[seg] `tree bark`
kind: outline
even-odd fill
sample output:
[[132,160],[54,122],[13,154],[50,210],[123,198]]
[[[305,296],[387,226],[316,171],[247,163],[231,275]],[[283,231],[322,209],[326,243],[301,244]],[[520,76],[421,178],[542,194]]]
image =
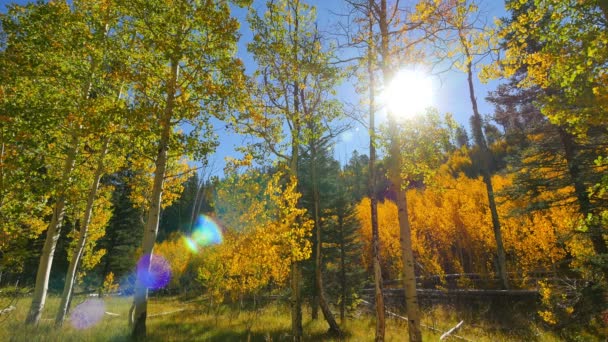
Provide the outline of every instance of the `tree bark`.
[[[389,173],[392,186],[396,193],[400,234],[400,243],[402,255],[403,267],[403,282],[405,297],[406,310],[408,318],[408,332],[410,341],[422,341],[420,326],[420,314],[416,290],[416,282],[411,237],[411,230],[408,217],[407,208],[406,191],[401,176],[401,165],[400,142],[396,121],[393,114],[389,112],[390,157],[391,161],[389,168]],[[389,27],[387,9],[387,0],[381,0],[380,7],[380,13],[378,13],[380,33],[381,33],[381,47],[383,80],[386,87],[391,82],[393,73],[389,45]]]
[[316,164],[317,150],[314,140],[311,144],[311,178],[313,190],[313,214],[314,224],[316,231],[316,245],[315,268],[315,285],[320,307],[325,319],[329,325],[329,334],[341,337],[342,333],[330,309],[326,299],[323,286],[322,263],[322,241],[320,219],[320,198],[318,186],[317,168]]
[[[79,149],[80,138],[79,134],[82,127],[80,124],[76,127],[72,127],[72,123],[70,122],[72,129],[70,133],[70,140],[62,173],[60,187],[62,187],[58,194],[53,210],[51,221],[49,225],[37,272],[35,286],[32,300],[28,314],[26,318],[26,324],[36,324],[39,322],[45,303],[51,269],[57,242],[60,236],[61,231],[61,227],[65,213],[66,191],[70,185],[72,173],[74,169]],[[97,64],[95,60],[91,58],[90,65],[90,71],[89,78],[82,90],[83,97],[84,101],[89,101],[95,75],[93,70],[96,70]],[[108,25],[106,25],[106,33],[107,35]]]
[[368,193],[370,201],[372,240],[372,260],[374,279],[374,291],[376,315],[375,341],[384,341],[385,337],[385,307],[383,293],[383,285],[381,263],[378,223],[378,215],[376,189],[376,151],[375,147],[376,143],[375,120],[375,84],[374,65],[373,61],[375,52],[373,46],[374,42],[373,35],[373,0],[369,1],[368,15],[369,21],[368,56],[369,90],[369,129],[370,143],[369,147],[370,151],[369,166]]
[[343,326],[345,323],[345,311],[347,294],[346,267],[345,239],[344,234],[344,218],[342,212],[338,216],[338,224],[340,231],[340,282],[341,290],[340,313],[340,322]]
[[57,242],[60,236],[65,210],[66,195],[65,192],[68,187],[71,180],[71,175],[74,168],[78,151],[79,137],[76,132],[72,132],[69,146],[63,168],[61,183],[62,188],[57,195],[50,224],[47,230],[45,242],[40,259],[36,277],[36,281],[30,309],[26,320],[26,324],[36,324],[39,322],[45,303],[51,269]]
[[316,284],[317,274],[317,255],[318,251],[317,246],[318,241],[316,237],[317,226],[315,222],[314,231],[315,239],[313,239],[312,248],[312,256],[315,261],[314,267],[315,271],[314,272],[312,282],[314,285],[312,289],[311,308],[311,320],[318,320],[319,302],[318,288]]
[[465,56],[468,60],[467,65],[467,76],[470,99],[472,105],[473,113],[472,128],[475,141],[480,150],[481,160],[481,169],[482,177],[486,187],[491,215],[494,236],[497,246],[498,272],[503,289],[509,289],[509,284],[506,265],[506,260],[500,224],[490,172],[490,152],[485,140],[482,128],[482,120],[478,108],[474,91],[471,56],[462,37],[461,41],[465,50]]
[[154,177],[151,200],[147,221],[145,225],[142,246],[142,257],[140,265],[148,265],[148,270],[138,270],[135,287],[134,302],[135,307],[133,323],[132,336],[135,340],[145,339],[146,335],[146,326],[148,295],[148,289],[142,278],[145,272],[148,272],[151,264],[153,249],[157,235],[162,199],[163,186],[166,169],[170,136],[172,127],[171,120],[173,113],[175,101],[178,64],[178,60],[171,60],[171,77],[167,85],[167,95],[166,106],[161,119],[161,136],[159,141],[158,152],[156,157]]
[[[293,259],[291,279],[291,287],[292,293],[291,297],[292,311],[292,333],[293,341],[298,342],[302,340],[303,333],[302,320],[301,269],[300,262]],[[299,99],[300,83],[297,77],[293,84],[293,99],[294,103],[293,110],[293,127],[291,141],[291,152],[290,168],[291,176],[297,179],[298,175],[299,147],[299,142],[301,128],[300,111],[300,103]],[[298,54],[300,47],[298,35],[299,33],[299,1],[296,1],[289,6],[296,6],[292,8],[294,12],[293,46],[294,60],[294,66],[298,67]]]
[[104,173],[104,160],[107,154],[111,137],[107,136],[105,140],[100,154],[90,190],[88,196],[82,223],[79,234],[79,240],[69,265],[65,280],[65,284],[55,322],[55,327],[61,327],[63,323],[71,301],[72,292],[78,265],[85,246],[89,227],[92,215],[94,205],[101,178]]
[[298,261],[293,261],[291,268],[291,279],[290,277],[291,285],[291,316],[292,320],[291,324],[292,328],[292,333],[293,341],[298,342],[302,340],[303,331],[302,324],[301,296],[301,285],[300,287],[301,272]]
[[[291,288],[292,292],[291,297],[292,335],[294,341],[298,342],[302,340],[303,333],[302,320],[302,313],[301,276],[301,271],[300,262],[293,259],[291,267]],[[294,133],[296,136],[292,138],[292,155],[290,163],[290,170],[291,176],[297,179],[298,175],[299,142],[297,137],[300,131],[300,123],[297,114],[294,123]],[[295,107],[295,113],[299,113],[299,105],[296,94]],[[294,86],[294,93],[297,93],[297,89],[299,89],[299,85],[297,81]]]

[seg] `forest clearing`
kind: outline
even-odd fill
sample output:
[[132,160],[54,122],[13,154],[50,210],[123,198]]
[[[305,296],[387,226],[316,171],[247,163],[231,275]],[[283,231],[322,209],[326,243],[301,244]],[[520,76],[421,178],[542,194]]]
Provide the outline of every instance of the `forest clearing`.
[[450,340],[473,341],[600,341],[608,339],[608,2],[604,0],[108,0],[37,1],[15,0],[0,7],[0,340],[15,341],[148,341],[397,341]]
[[[239,305],[226,305],[216,308],[210,308],[205,298],[182,300],[172,297],[162,297],[150,299],[150,308],[148,341],[280,341],[289,340],[290,328],[289,305],[285,302],[271,302],[254,310],[250,305],[239,308]],[[26,315],[26,311],[15,312],[11,322],[2,324],[7,328],[0,335],[0,339],[6,341],[36,341],[40,340],[59,341],[130,341],[130,331],[123,321],[128,314],[131,301],[128,297],[112,297],[105,300],[105,317],[97,324],[86,330],[71,328],[57,330],[52,327],[52,318],[47,319],[43,318],[41,324],[35,327],[24,326],[22,322]],[[523,319],[508,328],[495,326],[501,323],[474,319],[470,312],[464,319],[471,318],[470,322],[462,325],[449,340],[456,341],[520,341],[524,340],[547,341],[560,341],[558,337],[552,333],[542,329],[538,324]],[[305,319],[303,324],[306,328],[302,341],[338,341],[342,340],[361,341],[369,341],[369,330],[374,328],[374,320],[369,310],[363,310],[348,319],[345,325],[345,334],[342,339],[327,334],[327,329],[322,321]],[[423,311],[423,335],[425,340],[435,341],[459,323],[459,318],[453,308],[435,307]],[[400,318],[389,318],[387,322],[386,341],[403,341],[403,334],[408,325]],[[47,305],[53,310],[59,303],[58,298],[51,296]],[[84,302],[88,297],[77,297],[76,302]],[[25,301],[23,307],[28,307]]]

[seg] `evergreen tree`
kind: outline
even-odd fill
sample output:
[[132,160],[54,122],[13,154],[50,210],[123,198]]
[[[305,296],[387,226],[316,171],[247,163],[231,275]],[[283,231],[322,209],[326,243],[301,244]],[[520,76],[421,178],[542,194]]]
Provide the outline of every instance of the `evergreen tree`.
[[367,195],[368,190],[369,164],[369,158],[366,154],[361,154],[356,150],[354,150],[348,162],[343,169],[345,174],[343,178],[345,188],[342,190],[351,193],[353,202],[358,202]]
[[[608,142],[608,135],[604,127],[591,120],[585,124],[585,134],[574,134],[577,130],[574,124],[557,119],[549,114],[552,104],[547,104],[547,99],[566,94],[569,90],[555,84],[548,85],[530,82],[535,76],[529,74],[540,66],[518,63],[510,60],[503,63],[510,76],[509,82],[499,87],[497,91],[490,94],[489,99],[496,107],[496,121],[504,127],[507,141],[514,146],[510,160],[515,176],[514,185],[506,192],[513,198],[522,199],[527,205],[522,211],[545,209],[549,207],[576,204],[583,220],[578,231],[589,236],[599,260],[607,251],[605,239],[601,236],[603,228],[597,219],[607,207],[601,194],[592,194],[591,189],[600,182],[602,177],[601,166],[594,161],[604,153],[603,147]],[[518,3],[509,0],[510,17],[504,19],[502,30],[503,46],[530,55],[537,54],[553,43],[543,39],[538,40],[526,35],[525,46],[519,43],[522,39],[518,34],[519,30],[530,29],[532,33],[539,27],[549,27],[554,19],[550,13],[539,12],[538,4],[532,2]],[[587,103],[575,101],[569,104],[569,110],[573,113],[585,113]],[[534,20],[521,20],[528,17],[529,13],[539,14]],[[606,275],[608,269],[600,260],[598,265]],[[556,196],[545,196],[545,192],[553,192]]]
[[105,236],[99,240],[98,246],[105,249],[106,253],[102,258],[100,263],[97,268],[97,279],[101,282],[111,271],[115,276],[115,278],[120,280],[121,286],[121,290],[131,292],[134,280],[132,272],[134,271],[136,262],[136,252],[141,242],[143,231],[144,221],[144,213],[142,209],[135,207],[131,199],[131,188],[129,185],[130,180],[135,176],[135,171],[124,169],[123,170],[108,177],[105,181],[114,187],[112,198],[113,213],[107,227]]
[[347,186],[349,181],[344,171],[340,171],[338,182],[331,206],[326,213],[327,219],[326,223],[327,229],[327,244],[332,247],[325,252],[327,262],[327,287],[329,296],[335,298],[339,305],[341,323],[345,323],[346,309],[352,307],[363,286],[366,276],[365,271],[361,266],[361,250],[362,246],[359,236],[360,225],[356,215],[354,203],[359,201],[354,199],[358,194],[349,192]]
[[[299,184],[302,195],[301,204],[306,209],[310,217],[315,209],[315,189],[312,178],[312,167],[315,167],[317,182],[319,201],[319,210],[321,233],[320,231],[322,244],[328,241],[328,230],[331,227],[326,227],[327,210],[333,206],[333,202],[337,192],[337,178],[340,168],[339,164],[331,155],[331,142],[327,141],[324,145],[320,146],[317,152],[313,163],[311,149],[306,149],[300,159],[300,169],[298,173],[300,179]],[[316,275],[317,239],[315,238],[317,233],[317,226],[313,227],[312,254],[312,258],[303,262],[303,275],[305,279],[310,279],[310,282],[306,282],[303,291],[305,295],[311,294],[312,319],[316,319],[318,315],[319,301],[316,285]],[[324,260],[326,251],[321,247],[321,254]],[[326,263],[325,259],[320,268]]]
[[198,173],[194,173],[183,185],[183,190],[179,198],[162,211],[160,219],[158,240],[163,241],[169,237],[172,233],[179,232],[189,232],[192,225],[192,213],[193,209],[199,189],[199,178]]

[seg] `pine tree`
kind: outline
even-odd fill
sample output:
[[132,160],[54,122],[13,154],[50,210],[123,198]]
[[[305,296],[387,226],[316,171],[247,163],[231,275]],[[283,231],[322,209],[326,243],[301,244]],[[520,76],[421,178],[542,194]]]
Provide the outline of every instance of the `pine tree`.
[[106,233],[104,237],[100,239],[98,243],[99,247],[105,249],[106,252],[97,268],[98,279],[104,279],[109,273],[113,273],[120,283],[122,292],[131,294],[133,290],[134,280],[132,277],[132,273],[135,268],[136,261],[136,253],[142,238],[144,222],[144,214],[143,209],[135,206],[131,199],[131,188],[129,184],[134,176],[135,171],[127,169],[123,170],[108,177],[104,181],[110,184],[114,187],[112,198],[112,205],[113,209],[112,216],[106,229]]

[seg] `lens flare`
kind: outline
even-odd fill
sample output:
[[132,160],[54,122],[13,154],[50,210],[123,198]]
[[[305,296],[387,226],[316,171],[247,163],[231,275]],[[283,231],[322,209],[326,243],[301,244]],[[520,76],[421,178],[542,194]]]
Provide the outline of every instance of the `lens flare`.
[[72,326],[77,329],[86,329],[91,327],[100,322],[103,317],[105,310],[105,305],[102,299],[88,299],[75,307],[72,311],[70,317],[70,321]]
[[197,220],[191,237],[185,237],[184,241],[186,245],[192,252],[197,253],[200,248],[206,246],[221,243],[223,238],[221,231],[217,223],[211,218],[205,215],[200,215]]
[[162,289],[169,284],[171,277],[171,269],[170,265],[166,259],[159,255],[154,254],[150,255],[145,255],[141,257],[137,264],[137,276],[146,287],[153,290]]
[[184,241],[186,245],[190,251],[195,252],[198,250],[198,246],[197,245],[191,238],[187,237],[183,237]]

